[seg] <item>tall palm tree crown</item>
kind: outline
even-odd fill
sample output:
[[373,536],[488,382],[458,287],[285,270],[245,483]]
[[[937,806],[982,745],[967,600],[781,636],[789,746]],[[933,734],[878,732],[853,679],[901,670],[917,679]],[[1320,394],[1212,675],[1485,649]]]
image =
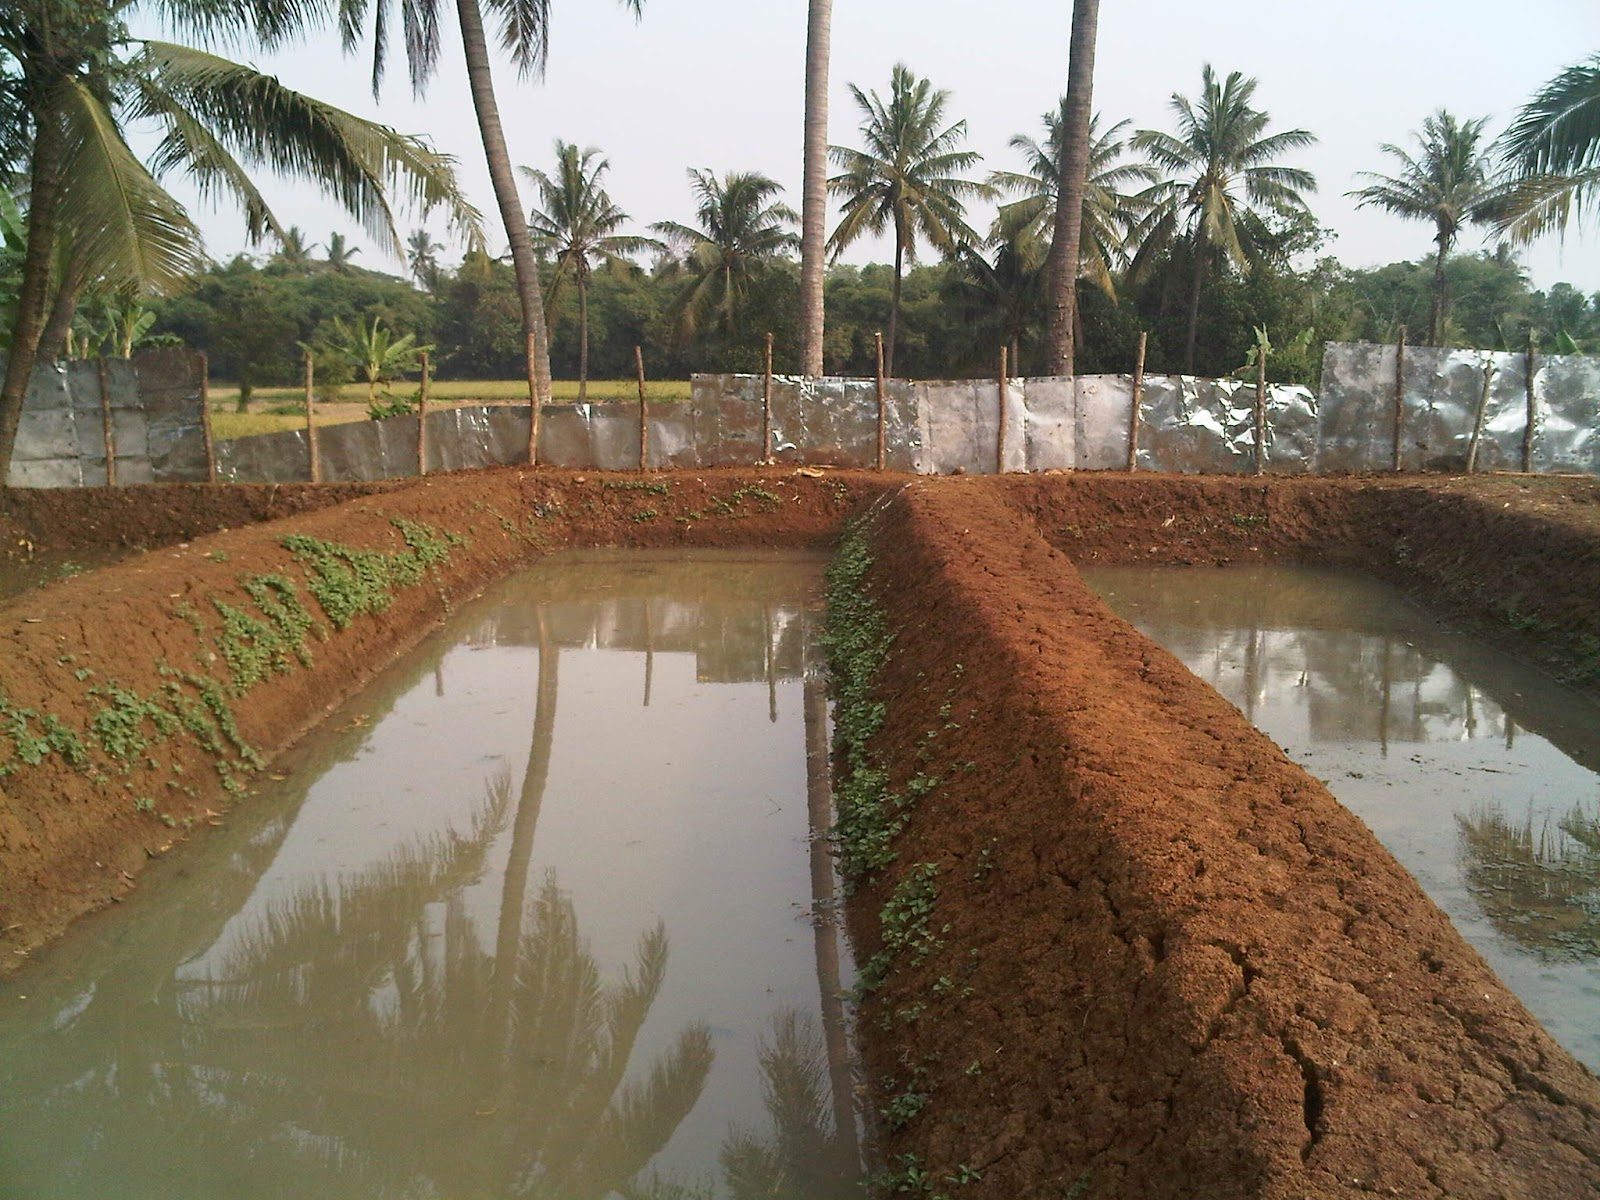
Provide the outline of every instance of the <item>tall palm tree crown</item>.
[[942,127],[950,93],[913,74],[903,63],[893,67],[888,101],[851,84],[850,91],[863,115],[860,130],[866,149],[831,146],[830,155],[841,173],[828,180],[828,189],[843,198],[842,217],[828,244],[835,257],[864,234],[892,231],[895,248],[894,285],[886,347],[886,369],[892,374],[904,263],[914,261],[918,239],[924,237],[938,250],[952,254],[960,244],[975,244],[982,240],[966,223],[963,200],[990,195],[989,185],[961,177],[982,159],[978,153],[959,149],[968,131],[964,120]]
[[1420,133],[1415,136],[1419,151],[1415,156],[1393,144],[1382,144],[1379,149],[1398,161],[1400,169],[1393,177],[1363,171],[1362,176],[1373,181],[1369,185],[1348,194],[1358,199],[1358,207],[1374,207],[1406,219],[1432,222],[1436,247],[1432,299],[1427,344],[1440,345],[1445,301],[1445,262],[1463,227],[1469,223],[1487,223],[1498,215],[1501,191],[1491,169],[1490,158],[1481,143],[1487,117],[1463,122],[1442,109],[1425,119]]
[[556,266],[546,303],[553,303],[568,277],[576,283],[580,310],[579,402],[586,400],[588,349],[587,286],[590,273],[596,261],[624,267],[631,265],[623,256],[661,247],[656,240],[616,233],[629,218],[611,199],[601,183],[609,165],[596,148],[581,148],[558,139],[555,144],[557,164],[554,175],[524,167],[523,172],[537,187],[544,208],[531,210],[528,224],[538,247],[554,254]]
[[1255,250],[1242,232],[1244,214],[1255,209],[1290,216],[1306,208],[1302,193],[1316,189],[1315,177],[1308,171],[1273,164],[1281,154],[1313,144],[1315,136],[1303,128],[1268,134],[1269,114],[1251,106],[1258,81],[1233,71],[1220,83],[1209,63],[1203,67],[1201,96],[1197,103],[1178,93],[1170,99],[1178,124],[1177,134],[1140,129],[1131,140],[1132,148],[1144,154],[1163,180],[1143,193],[1150,206],[1135,233],[1141,245],[1133,269],[1138,275],[1154,256],[1182,241],[1194,259],[1184,369],[1193,368],[1200,294],[1207,268],[1217,260],[1248,270]]
[[[0,177],[27,180],[27,242],[0,410],[0,479],[10,462],[24,392],[52,309],[70,314],[76,288],[93,286],[108,291],[169,290],[202,264],[199,234],[186,212],[159,183],[174,171],[188,176],[203,196],[225,194],[241,204],[251,238],[284,233],[248,172],[260,167],[317,184],[388,248],[397,245],[390,194],[403,192],[424,208],[441,205],[474,237],[479,217],[456,187],[451,160],[422,142],[285,88],[274,78],[188,45],[133,38],[122,19],[133,0],[91,5],[72,0],[16,0],[0,9],[0,111],[9,117],[0,144]],[[278,0],[258,0],[223,6],[212,0],[168,0],[162,11],[174,27],[202,35],[250,34],[270,46],[293,30]],[[160,137],[147,167],[129,148],[123,130],[131,122],[153,123]]]
[[[1148,164],[1121,162],[1127,144],[1121,137],[1129,122],[1124,120],[1101,133],[1098,113],[1090,121],[1090,145],[1085,183],[1080,241],[1080,273],[1115,300],[1113,273],[1123,267],[1128,234],[1139,200],[1123,191],[1129,184],[1154,184],[1156,175]],[[1012,137],[1008,144],[1022,153],[1026,164],[1023,172],[995,171],[987,182],[998,191],[1020,196],[1002,207],[991,231],[991,240],[1027,238],[1047,247],[1053,233],[1066,100],[1057,109],[1043,115],[1045,135],[1042,142],[1022,133]]]
[[698,228],[668,221],[650,226],[685,255],[688,278],[678,301],[680,335],[691,338],[709,319],[729,331],[734,329],[751,277],[766,264],[798,248],[799,240],[792,228],[800,219],[791,207],[773,201],[783,187],[759,172],[730,172],[720,180],[711,170],[690,169],[688,173],[697,201]]
[[1563,232],[1575,215],[1590,212],[1600,217],[1600,52],[1551,79],[1523,108],[1505,138],[1506,161],[1521,178],[1499,223],[1516,239],[1523,242],[1548,231]]

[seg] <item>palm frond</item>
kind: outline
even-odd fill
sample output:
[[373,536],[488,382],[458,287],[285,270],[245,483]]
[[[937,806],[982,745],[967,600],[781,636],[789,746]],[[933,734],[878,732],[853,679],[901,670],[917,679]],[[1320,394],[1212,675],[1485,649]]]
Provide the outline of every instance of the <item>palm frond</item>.
[[1524,107],[1505,136],[1506,154],[1527,175],[1577,174],[1600,165],[1600,52],[1585,61],[1570,67],[1546,84]]
[[51,108],[64,129],[63,178],[59,220],[63,231],[86,261],[93,263],[98,277],[113,285],[160,291],[173,291],[204,265],[200,234],[180,204],[165,192],[129,149],[109,111],[79,80],[66,79],[52,89]]
[[467,201],[454,176],[454,158],[438,152],[421,139],[405,135],[284,87],[274,78],[203,51],[164,42],[146,42],[142,63],[151,86],[169,94],[172,104],[193,113],[204,113],[216,140],[244,162],[316,184],[349,212],[385,250],[398,252],[400,244],[387,191],[398,190],[423,212],[443,207],[453,226],[473,243],[482,241],[482,215]]

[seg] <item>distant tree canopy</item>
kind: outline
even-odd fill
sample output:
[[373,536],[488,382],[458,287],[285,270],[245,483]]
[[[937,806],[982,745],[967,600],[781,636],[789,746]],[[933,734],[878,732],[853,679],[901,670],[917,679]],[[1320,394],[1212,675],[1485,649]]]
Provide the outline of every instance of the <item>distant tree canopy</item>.
[[[378,317],[397,334],[435,345],[435,374],[441,378],[519,378],[525,369],[519,306],[511,266],[478,254],[439,272],[433,294],[400,279],[354,266],[306,271],[241,259],[211,268],[182,296],[157,301],[154,334],[174,334],[209,354],[213,375],[246,387],[295,384],[301,377],[301,344],[327,341],[336,319],[347,324]],[[1224,271],[1210,283],[1198,321],[1195,372],[1224,376],[1244,364],[1256,325],[1265,325],[1281,348],[1310,328],[1309,346],[1273,355],[1268,372],[1280,381],[1316,384],[1325,340],[1392,341],[1402,325],[1415,337],[1428,326],[1434,293],[1431,257],[1357,271],[1327,256],[1302,269],[1290,261],[1319,244],[1314,225],[1257,230],[1261,242],[1277,245],[1247,273]],[[750,279],[740,322],[732,331],[711,324],[685,340],[674,308],[683,291],[683,268],[670,257],[646,272],[597,266],[588,282],[590,376],[599,379],[632,377],[635,345],[643,348],[649,375],[680,379],[693,372],[760,371],[766,331],[775,336],[774,368],[781,373],[799,371],[799,269],[793,259],[779,258]],[[1451,302],[1440,339],[1447,345],[1521,349],[1531,327],[1543,353],[1600,353],[1600,300],[1564,283],[1536,292],[1508,253],[1453,255],[1445,265]],[[986,376],[995,370],[1005,334],[994,297],[972,286],[968,269],[955,260],[912,267],[904,276],[896,373],[911,378]],[[1183,369],[1191,266],[1182,246],[1174,246],[1140,282],[1119,278],[1116,302],[1087,278],[1078,280],[1081,339],[1077,368],[1085,373],[1131,371],[1140,330],[1148,331],[1147,369],[1161,373]],[[837,265],[826,274],[825,372],[870,377],[875,365],[873,334],[884,329],[895,280],[892,265]],[[576,290],[564,289],[550,307],[552,369],[557,378],[578,377],[579,333]],[[1021,297],[1024,334],[1012,370],[1019,375],[1043,371],[1045,320],[1042,292]]]

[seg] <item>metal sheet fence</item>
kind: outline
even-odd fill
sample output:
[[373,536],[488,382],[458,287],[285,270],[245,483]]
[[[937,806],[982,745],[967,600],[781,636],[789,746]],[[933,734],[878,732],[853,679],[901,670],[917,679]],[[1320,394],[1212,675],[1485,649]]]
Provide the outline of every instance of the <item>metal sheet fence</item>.
[[[1482,404],[1478,469],[1520,469],[1529,409],[1526,355],[1407,347],[1398,377],[1395,346],[1333,343],[1326,347],[1321,398],[1302,386],[1268,387],[1266,470],[1282,473],[1385,470],[1394,467],[1397,396],[1401,461],[1407,469],[1462,469]],[[1126,375],[1009,379],[1002,406],[998,380],[884,382],[884,442],[888,469],[928,474],[1123,468],[1127,462],[1134,382]],[[205,479],[206,465],[200,418],[203,359],[171,351],[108,362],[106,377],[119,482]],[[1190,473],[1251,471],[1255,463],[1254,384],[1243,381],[1147,375],[1141,397],[1137,464],[1141,469]],[[35,374],[9,479],[14,486],[84,486],[105,482],[106,445],[98,363],[41,367]],[[878,459],[878,398],[873,379],[774,377],[770,389],[770,457],[779,462],[871,468]],[[761,459],[766,379],[751,375],[698,375],[688,400],[650,403],[647,467],[686,468],[753,463]],[[1600,474],[1600,358],[1561,355],[1534,360],[1532,469]],[[560,405],[543,410],[540,461],[579,469],[628,470],[639,468],[639,410],[634,404]],[[480,406],[430,411],[427,442],[430,472],[525,461],[529,421],[526,407]],[[323,480],[396,479],[417,474],[418,417],[320,427],[316,436]],[[218,479],[240,482],[286,482],[309,477],[307,434],[299,430],[217,443]]]

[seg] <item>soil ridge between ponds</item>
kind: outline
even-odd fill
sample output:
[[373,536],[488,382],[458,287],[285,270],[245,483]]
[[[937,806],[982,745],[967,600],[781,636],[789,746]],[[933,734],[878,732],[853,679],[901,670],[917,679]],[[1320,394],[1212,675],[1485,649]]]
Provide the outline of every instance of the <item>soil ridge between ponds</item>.
[[[1110,613],[1032,523],[1018,520],[1017,491],[961,482],[911,485],[873,519],[871,589],[896,635],[873,692],[887,707],[872,746],[900,795],[920,795],[891,864],[855,895],[852,914],[861,962],[887,946],[878,918],[887,905],[903,919],[908,894],[921,897],[925,956],[903,954],[861,1007],[866,1049],[891,1170],[967,1197],[1061,1196],[1080,1184],[1091,1197],[1332,1197],[1363,1193],[1525,1198],[1600,1194],[1600,1086],[1534,1020],[1360,821],[1171,656]],[[1037,496],[1051,490],[1033,481],[1012,487]]]

